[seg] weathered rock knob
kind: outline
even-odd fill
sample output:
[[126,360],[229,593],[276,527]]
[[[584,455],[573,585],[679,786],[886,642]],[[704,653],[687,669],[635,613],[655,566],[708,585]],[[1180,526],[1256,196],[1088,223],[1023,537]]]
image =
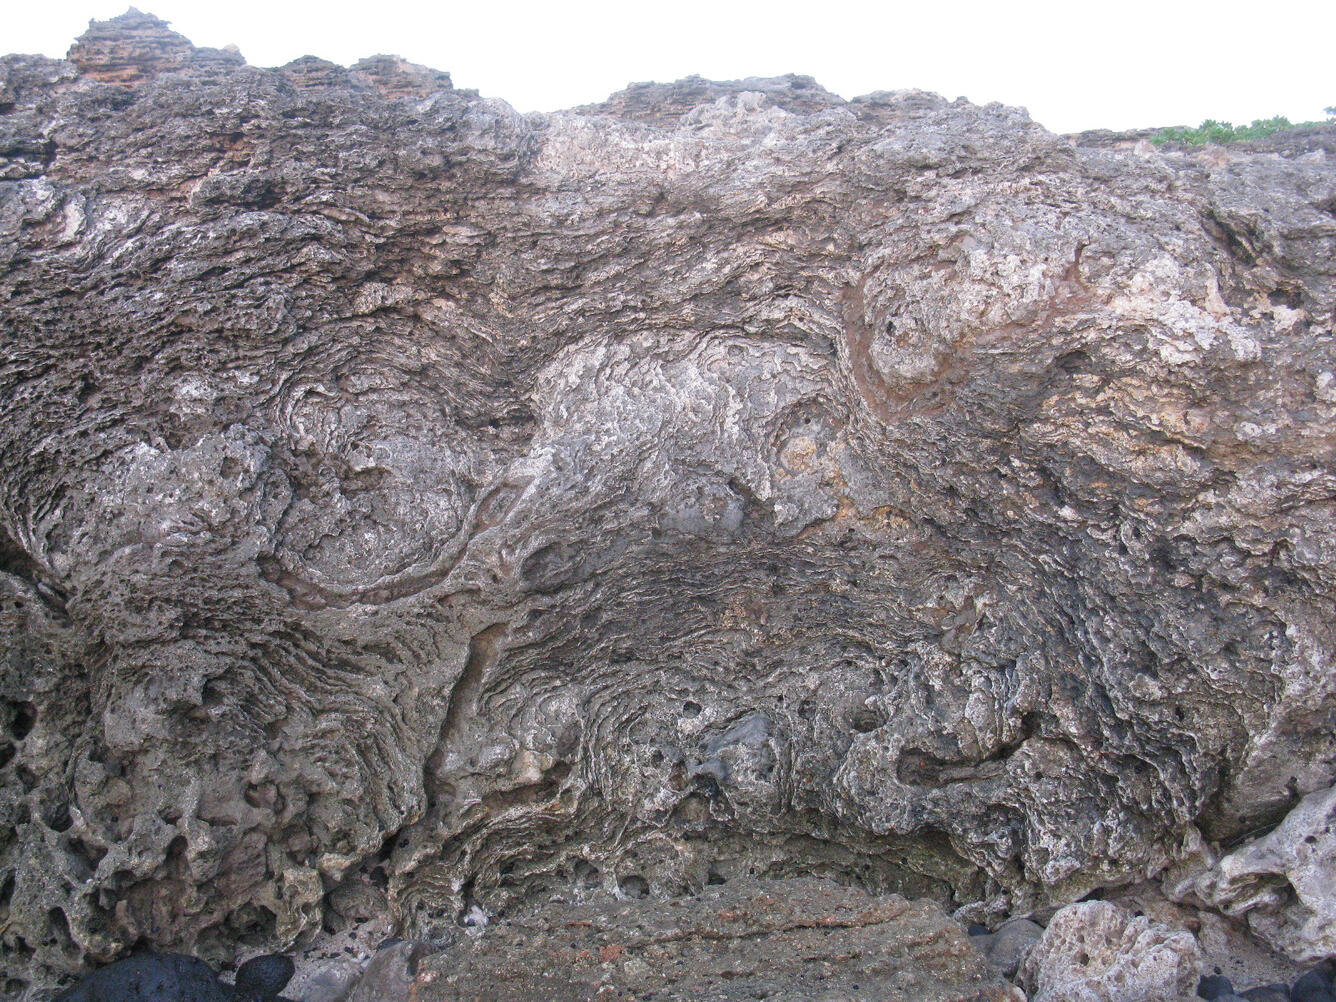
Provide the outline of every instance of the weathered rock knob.
[[131,7],[123,15],[104,21],[91,21],[88,29],[69,50],[67,58],[78,67],[80,74],[103,83],[132,87],[161,73],[179,69],[188,62],[221,63],[239,65],[245,63],[239,52],[232,50],[197,49],[187,38],[171,30],[166,21]]

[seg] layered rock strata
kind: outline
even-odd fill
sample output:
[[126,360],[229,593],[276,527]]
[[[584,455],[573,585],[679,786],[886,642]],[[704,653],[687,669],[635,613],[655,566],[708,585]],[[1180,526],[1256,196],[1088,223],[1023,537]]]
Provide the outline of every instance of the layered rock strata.
[[1162,874],[1184,899],[1234,912],[1292,955],[1329,949],[1310,888],[1330,862],[1329,792],[1336,783],[1336,684],[1334,680],[1336,169],[1322,150],[1189,156],[1081,147],[1011,110],[902,91],[844,101],[805,78],[638,86],[579,112],[527,115],[451,85],[447,75],[382,56],[347,69],[310,58],[273,70],[192,46],[151,17],[134,13],[92,28],[64,61],[14,55],[0,60],[0,928],[7,993],[20,995],[141,944],[223,960],[381,914],[424,939],[555,893],[672,895],[738,876],[816,875],[938,902],[972,918],[1024,911]]
[[[863,891],[809,878],[760,881],[742,879],[708,889],[694,898],[652,902],[550,903],[505,919],[478,936],[462,935],[439,954],[422,956],[407,965],[398,985],[382,977],[377,985],[391,987],[383,994],[359,996],[357,988],[349,1002],[394,997],[432,1002],[581,1002],[591,999],[626,1002],[643,999],[783,999],[792,1002],[826,1002],[837,999],[875,999],[881,1002],[1023,1002],[1024,994],[987,965],[970,944],[963,930],[929,901],[909,902],[894,894],[872,899]],[[404,943],[401,956],[410,956],[411,944]]]

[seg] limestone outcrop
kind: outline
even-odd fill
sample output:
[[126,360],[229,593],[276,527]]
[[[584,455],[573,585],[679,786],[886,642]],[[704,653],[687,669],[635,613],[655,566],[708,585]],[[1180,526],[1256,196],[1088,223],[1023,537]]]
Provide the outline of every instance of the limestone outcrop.
[[1169,927],[1142,916],[1135,916],[1114,905],[1100,900],[1072,904],[1060,909],[1021,964],[1020,977],[1032,1002],[1183,1002],[1195,997],[1203,967],[1199,946],[1190,932]]
[[1255,933],[1297,959],[1316,960],[1336,956],[1336,814],[1336,788],[1305,796],[1275,830],[1220,857],[1210,869],[1193,874],[1186,885],[1173,888],[1181,898],[1201,901],[1231,915],[1246,917]]
[[[1298,951],[1330,907],[1285,882],[1332,864],[1275,839],[1306,836],[1336,782],[1336,468],[1336,167],[1322,148],[1192,155],[1105,148],[1050,134],[1018,110],[898,91],[844,101],[805,78],[641,85],[578,112],[522,115],[424,68],[383,56],[346,68],[309,58],[272,70],[193,45],[135,11],[91,30],[65,60],[0,58],[0,924],[7,994],[38,999],[49,985],[140,944],[222,961],[381,913],[421,939],[561,893],[669,896],[740,875],[824,877],[937,902],[975,919],[1075,901],[1098,888],[1160,878]],[[1275,828],[1265,856],[1236,854]],[[1265,873],[1265,895],[1236,876]]]

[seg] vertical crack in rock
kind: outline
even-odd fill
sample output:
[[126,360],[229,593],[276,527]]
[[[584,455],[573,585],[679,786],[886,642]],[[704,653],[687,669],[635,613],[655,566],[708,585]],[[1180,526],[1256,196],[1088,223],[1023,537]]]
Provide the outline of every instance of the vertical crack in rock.
[[587,109],[528,116],[391,56],[343,68],[311,57],[271,70],[192,45],[150,14],[94,24],[66,59],[0,58],[0,938],[7,994],[31,997],[138,946],[191,951],[217,964],[385,915],[410,936],[441,936],[465,916],[517,914],[544,901],[672,896],[743,877],[822,878],[925,898],[977,918],[1057,904],[1144,879],[1235,916],[1296,957],[1330,950],[1315,883],[1330,855],[1326,810],[1336,779],[1336,541],[1336,177],[1329,129],[1267,147],[1170,154],[1047,133],[1018,110],[898,91],[844,101],[804,77],[638,85]]

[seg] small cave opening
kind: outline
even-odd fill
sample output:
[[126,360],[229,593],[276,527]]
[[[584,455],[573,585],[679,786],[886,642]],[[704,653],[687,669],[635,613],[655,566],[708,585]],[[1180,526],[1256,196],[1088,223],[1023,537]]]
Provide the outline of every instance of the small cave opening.
[[28,737],[36,724],[37,716],[37,708],[32,702],[8,702],[5,707],[9,718],[8,729],[14,741],[21,741]]
[[621,895],[628,899],[643,898],[648,897],[650,893],[650,884],[644,877],[637,874],[633,874],[619,879],[618,888]]

